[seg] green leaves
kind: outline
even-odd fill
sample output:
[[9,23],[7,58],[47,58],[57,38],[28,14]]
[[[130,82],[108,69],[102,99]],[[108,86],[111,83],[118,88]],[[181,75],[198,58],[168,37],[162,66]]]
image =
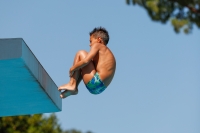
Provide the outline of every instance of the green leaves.
[[3,133],[62,133],[62,131],[59,124],[57,123],[57,119],[55,115],[53,114],[49,116],[51,117],[44,117],[40,114],[36,114],[38,115],[29,115],[21,116],[5,117],[1,117],[0,120],[0,132]]
[[172,21],[171,22],[174,27],[175,32],[179,33],[181,29],[185,28],[184,29],[184,31],[186,34],[189,33],[190,30],[189,25],[189,20],[185,19],[180,19],[180,20],[176,18],[174,18],[170,20]]
[[161,23],[165,23],[169,21],[171,21],[172,26],[174,27],[174,31],[177,33],[179,33],[182,29],[186,34],[191,32],[192,30],[193,25],[196,25],[199,29],[200,27],[200,0],[126,0],[126,2],[129,6],[132,3],[134,6],[135,4],[139,5],[145,9],[153,21],[160,21]]
[[157,0],[150,0],[152,1],[147,1],[146,4],[147,8],[148,8],[153,12],[156,14],[159,13],[159,9],[160,10],[158,6],[159,1]]
[[[61,127],[55,114],[52,114],[48,117],[44,116],[41,114],[37,114],[33,115],[16,116],[10,117],[0,117],[0,133],[81,133],[81,131],[78,131],[74,129],[70,130],[63,131],[61,128]],[[89,132],[87,133],[91,133],[93,132]]]

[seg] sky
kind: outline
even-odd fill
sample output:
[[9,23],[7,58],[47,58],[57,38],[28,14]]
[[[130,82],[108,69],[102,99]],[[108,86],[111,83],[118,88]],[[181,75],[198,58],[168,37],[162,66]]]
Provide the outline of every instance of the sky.
[[72,65],[74,56],[78,50],[84,50],[89,51],[89,33],[93,28],[101,26],[105,27],[109,31],[110,39],[108,46],[112,51],[115,56],[117,63],[116,73],[112,82],[108,88],[101,95],[91,95],[82,82],[79,87],[79,94],[75,96],[70,96],[62,101],[62,111],[56,113],[62,128],[67,130],[74,128],[83,132],[90,131],[97,133],[186,133],[199,133],[200,131],[200,70],[200,64],[199,60],[200,56],[200,30],[194,26],[192,33],[186,36],[184,33],[177,34],[174,32],[170,22],[164,25],[157,22],[152,22],[145,10],[137,6],[130,6],[126,5],[125,0],[111,1],[104,0],[64,1],[43,0],[43,1],[12,1],[0,0],[0,38],[23,38],[24,40],[56,84],[59,86],[69,81],[69,69]]

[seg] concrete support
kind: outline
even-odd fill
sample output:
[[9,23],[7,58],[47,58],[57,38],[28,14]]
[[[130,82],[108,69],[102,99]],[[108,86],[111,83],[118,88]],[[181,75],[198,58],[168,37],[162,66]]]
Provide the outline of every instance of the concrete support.
[[61,111],[62,107],[62,101],[59,96],[59,91],[57,90],[57,86],[31,51],[26,44],[23,39],[19,38],[14,39],[0,39],[0,117],[7,116],[23,115],[30,114],[47,113]]

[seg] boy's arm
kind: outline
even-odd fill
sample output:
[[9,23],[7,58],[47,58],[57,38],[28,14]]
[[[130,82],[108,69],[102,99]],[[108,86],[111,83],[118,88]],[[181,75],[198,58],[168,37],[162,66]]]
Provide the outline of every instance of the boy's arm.
[[72,76],[74,71],[78,70],[83,67],[87,65],[95,56],[98,52],[99,51],[98,42],[97,44],[93,44],[91,47],[90,51],[84,59],[78,62],[73,66],[70,68],[70,76]]

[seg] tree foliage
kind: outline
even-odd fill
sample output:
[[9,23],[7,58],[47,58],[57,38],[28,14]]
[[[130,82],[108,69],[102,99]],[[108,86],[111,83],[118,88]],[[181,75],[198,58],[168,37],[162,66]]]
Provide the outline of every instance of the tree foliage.
[[167,23],[165,22],[170,21],[173,26],[176,33],[179,33],[182,28],[185,33],[189,33],[192,31],[193,25],[196,25],[199,29],[200,27],[200,0],[126,0],[126,2],[129,6],[132,2],[133,5],[138,5],[144,8],[148,13],[148,14],[153,21],[159,21],[163,23]]
[[[28,115],[22,116],[4,117],[0,117],[0,133],[81,133],[81,131],[78,131],[74,129],[64,131],[61,127],[55,114],[51,114],[49,117],[45,117],[41,114],[36,114],[38,115]],[[87,132],[90,133],[92,132]]]

